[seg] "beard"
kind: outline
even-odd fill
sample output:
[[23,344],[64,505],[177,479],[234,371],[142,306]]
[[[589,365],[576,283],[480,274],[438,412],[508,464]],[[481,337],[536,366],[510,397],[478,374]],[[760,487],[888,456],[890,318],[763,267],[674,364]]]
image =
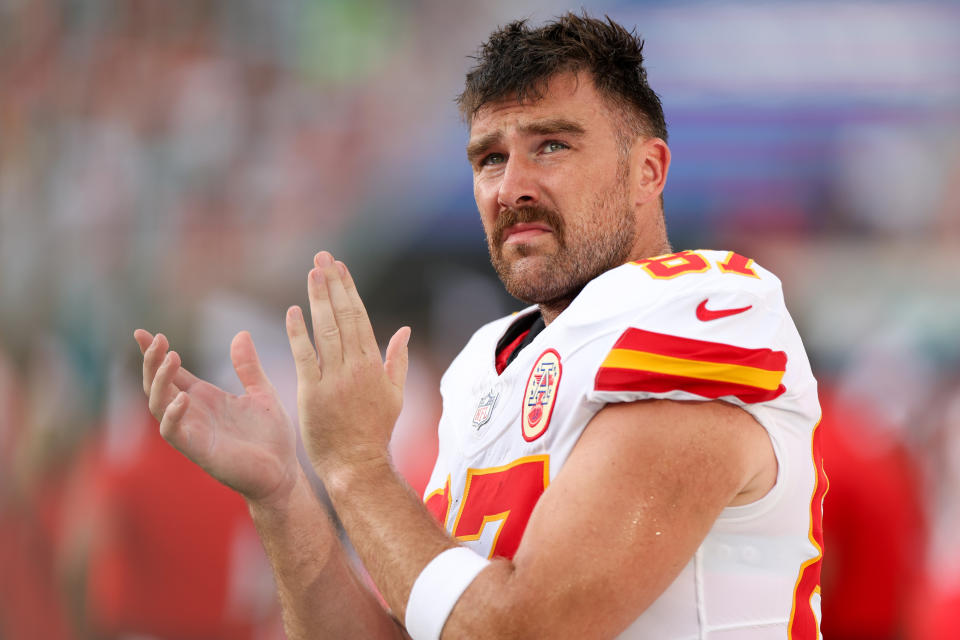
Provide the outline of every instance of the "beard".
[[[488,246],[492,264],[508,293],[527,304],[552,305],[568,303],[592,280],[603,273],[627,262],[636,240],[637,226],[624,189],[616,193],[598,195],[589,215],[568,225],[558,211],[540,205],[518,208],[507,208],[500,212],[494,229],[488,235]],[[556,245],[552,252],[526,243],[514,244],[504,247],[503,232],[513,224],[543,222],[551,227]]]

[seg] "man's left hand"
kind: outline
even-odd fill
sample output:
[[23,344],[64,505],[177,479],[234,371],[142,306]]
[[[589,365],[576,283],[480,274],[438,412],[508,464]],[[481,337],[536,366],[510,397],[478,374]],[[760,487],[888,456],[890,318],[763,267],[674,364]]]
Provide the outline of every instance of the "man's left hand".
[[326,252],[319,252],[314,260],[315,268],[308,273],[308,288],[314,343],[308,335],[303,312],[298,306],[290,307],[286,317],[286,327],[297,370],[299,420],[304,444],[311,461],[322,479],[344,467],[385,462],[392,430],[400,411],[408,361],[407,345],[410,335],[409,327],[400,328],[390,340],[383,360],[369,319],[354,282],[345,265]]

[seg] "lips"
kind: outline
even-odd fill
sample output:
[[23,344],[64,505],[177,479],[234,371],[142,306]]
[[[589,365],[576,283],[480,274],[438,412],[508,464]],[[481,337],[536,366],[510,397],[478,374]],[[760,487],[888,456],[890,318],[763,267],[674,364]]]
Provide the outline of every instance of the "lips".
[[518,223],[504,229],[501,235],[503,244],[519,243],[528,241],[547,233],[552,233],[553,229],[548,225],[544,223],[532,222],[534,223]]

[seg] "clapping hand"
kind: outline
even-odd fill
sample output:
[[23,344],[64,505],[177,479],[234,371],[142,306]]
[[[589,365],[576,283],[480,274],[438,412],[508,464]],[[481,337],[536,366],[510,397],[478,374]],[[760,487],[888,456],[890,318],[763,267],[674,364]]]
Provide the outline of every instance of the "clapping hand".
[[296,483],[300,471],[296,456],[296,433],[272,385],[264,373],[249,333],[241,332],[233,339],[230,352],[235,371],[245,390],[243,396],[231,394],[195,376],[182,367],[179,355],[170,349],[164,334],[153,335],[139,328],[133,335],[143,353],[143,388],[149,399],[149,409],[160,423],[160,432],[168,442],[222,483],[236,490],[249,500],[266,503],[284,500]]
[[286,321],[288,336],[296,365],[298,381],[298,403],[301,433],[307,452],[319,475],[325,479],[344,466],[387,462],[389,439],[401,408],[408,361],[407,345],[411,330],[405,326],[393,334],[383,360],[370,322],[351,275],[344,265],[325,251],[315,257],[315,267],[308,275],[308,292],[314,340],[310,340],[302,310],[295,305],[288,310]]

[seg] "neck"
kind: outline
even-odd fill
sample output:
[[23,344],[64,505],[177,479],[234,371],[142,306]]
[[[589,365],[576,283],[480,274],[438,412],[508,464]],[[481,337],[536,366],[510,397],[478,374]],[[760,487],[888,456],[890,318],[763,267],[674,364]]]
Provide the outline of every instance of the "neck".
[[543,303],[538,305],[545,324],[548,325],[568,306],[572,299],[568,299],[560,303],[555,302]]
[[544,321],[545,325],[549,325],[561,312],[565,310],[580,292],[582,287],[574,292],[563,297],[544,302],[537,303]]
[[662,209],[649,216],[653,221],[653,229],[638,235],[633,248],[629,254],[628,261],[638,261],[655,256],[668,254],[673,252],[666,230],[664,215]]

